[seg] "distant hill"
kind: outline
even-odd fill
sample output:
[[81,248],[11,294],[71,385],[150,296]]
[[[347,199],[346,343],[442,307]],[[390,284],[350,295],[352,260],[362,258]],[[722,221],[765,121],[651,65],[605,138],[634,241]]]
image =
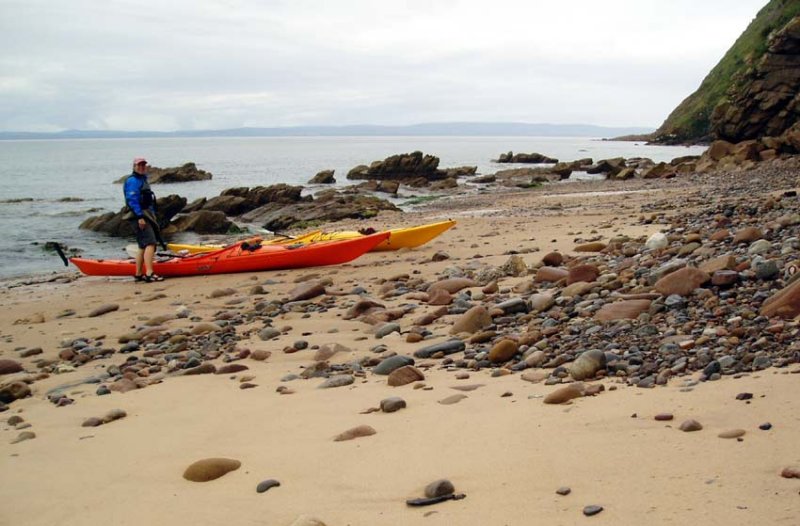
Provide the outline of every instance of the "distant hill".
[[213,130],[158,132],[150,131],[101,131],[69,130],[52,133],[24,132],[0,132],[0,140],[61,139],[151,138],[170,137],[279,137],[302,136],[515,136],[612,137],[622,135],[650,133],[652,129],[640,127],[607,127],[584,124],[510,123],[453,122],[451,123],[427,123],[404,126],[359,125],[343,126],[313,126],[258,128],[242,128]]
[[799,108],[791,106],[800,86],[800,0],[771,0],[757,15],[720,61],[705,78],[698,89],[684,100],[668,117],[654,135],[655,142],[668,143],[693,142],[724,139],[734,142],[770,135],[779,135],[797,120]]

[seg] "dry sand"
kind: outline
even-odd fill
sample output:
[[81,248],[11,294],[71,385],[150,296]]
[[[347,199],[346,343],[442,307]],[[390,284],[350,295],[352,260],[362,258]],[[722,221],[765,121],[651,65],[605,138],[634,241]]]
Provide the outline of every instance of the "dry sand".
[[[80,385],[66,391],[75,403],[59,408],[46,399],[48,389],[81,380],[128,358],[121,353],[33,383],[33,397],[13,402],[0,419],[0,525],[236,524],[289,526],[300,514],[317,517],[329,526],[354,525],[703,524],[798,524],[800,520],[800,480],[780,477],[783,467],[800,465],[800,374],[800,365],[685,387],[686,376],[656,389],[639,389],[610,378],[602,381],[607,391],[560,406],[544,405],[542,397],[557,388],[522,381],[519,374],[491,378],[489,370],[474,371],[464,381],[436,366],[424,368],[426,389],[387,386],[386,377],[368,373],[350,386],[319,390],[320,378],[282,383],[279,379],[312,363],[313,349],[285,355],[281,349],[303,338],[312,346],[338,342],[354,352],[333,356],[336,364],[366,355],[379,343],[403,355],[420,348],[396,333],[377,341],[363,322],[342,320],[343,309],[336,308],[304,318],[301,312],[276,317],[274,327],[289,328],[276,340],[262,341],[254,334],[239,346],[273,351],[266,361],[243,360],[251,370],[236,374],[166,378],[162,383],[123,394],[95,395],[96,385]],[[460,221],[457,227],[424,247],[411,251],[367,254],[351,264],[328,268],[175,279],[156,284],[135,284],[127,279],[81,278],[72,282],[7,287],[0,295],[0,358],[16,359],[35,372],[34,359],[57,357],[60,340],[105,335],[109,345],[144,320],[185,305],[207,321],[233,297],[209,298],[211,290],[232,287],[251,306],[250,287],[272,279],[266,299],[283,298],[299,278],[315,274],[332,279],[334,287],[346,290],[359,283],[376,296],[382,278],[417,271],[429,281],[449,265],[503,264],[513,248],[531,265],[552,249],[569,253],[579,240],[654,233],[659,225],[639,225],[640,206],[652,199],[683,195],[676,184],[671,191],[643,184],[630,193],[595,193],[608,187],[589,183],[561,188],[562,196],[525,193],[464,198],[427,212],[381,217],[384,225],[413,225],[449,216]],[[181,478],[185,467],[207,456],[240,459],[242,467],[212,482],[194,483]],[[421,508],[407,507],[404,500],[421,496],[426,483],[447,477],[466,498]],[[394,413],[362,413],[390,395],[404,397],[409,407]],[[85,419],[117,408],[127,411],[127,417],[95,428],[80,427]],[[4,422],[14,414],[24,418],[37,438],[10,445],[19,432]],[[376,435],[335,443],[334,435],[358,425],[372,425]],[[483,384],[455,405],[441,405],[438,401],[457,393],[453,385]],[[436,341],[445,341],[453,317],[447,316],[431,326]],[[121,309],[96,318],[85,317],[95,306],[117,302]],[[691,418],[701,421],[705,429],[691,434],[677,430],[682,421]],[[718,433],[735,427],[748,431],[741,441],[718,438]],[[267,478],[279,479],[281,486],[258,495],[255,485]],[[45,354],[19,360],[17,348],[43,347]],[[605,507],[601,514],[586,518],[581,510],[591,503]],[[258,387],[241,391],[238,379],[250,373]],[[674,421],[654,421],[655,413],[673,412]],[[167,322],[171,328],[195,325],[183,318]],[[437,250],[450,254],[450,260],[430,262]],[[755,394],[750,403],[734,399],[741,391]],[[55,318],[66,307],[78,311],[75,317]],[[287,396],[275,391],[281,384],[297,391]],[[165,299],[141,301],[156,292],[164,292]],[[554,493],[562,485],[573,491],[565,497]],[[525,278],[507,278],[500,286],[511,286]],[[417,314],[398,320],[406,329]],[[770,431],[758,430],[765,421],[774,425]]]

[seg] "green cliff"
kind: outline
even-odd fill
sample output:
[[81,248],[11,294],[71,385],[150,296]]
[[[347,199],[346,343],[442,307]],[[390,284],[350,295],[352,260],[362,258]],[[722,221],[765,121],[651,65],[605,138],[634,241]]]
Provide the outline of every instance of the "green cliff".
[[721,60],[704,79],[699,88],[678,106],[654,134],[654,141],[664,143],[681,143],[723,139],[733,142],[780,134],[795,123],[800,115],[800,101],[797,96],[800,85],[800,0],[771,0],[758,14]]

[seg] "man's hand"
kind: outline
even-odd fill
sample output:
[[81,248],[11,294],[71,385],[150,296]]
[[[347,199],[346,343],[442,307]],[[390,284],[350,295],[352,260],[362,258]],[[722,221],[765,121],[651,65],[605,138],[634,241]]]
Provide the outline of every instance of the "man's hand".
[[144,218],[140,218],[139,220],[138,218],[138,225],[140,229],[144,229],[146,225],[146,222]]

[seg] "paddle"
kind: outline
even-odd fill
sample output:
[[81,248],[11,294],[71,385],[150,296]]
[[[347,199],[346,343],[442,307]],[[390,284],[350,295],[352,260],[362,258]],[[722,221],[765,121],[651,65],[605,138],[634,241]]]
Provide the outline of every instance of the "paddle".
[[60,243],[58,242],[52,242],[52,245],[57,253],[59,255],[65,266],[69,266],[69,262],[68,259],[64,253]]

